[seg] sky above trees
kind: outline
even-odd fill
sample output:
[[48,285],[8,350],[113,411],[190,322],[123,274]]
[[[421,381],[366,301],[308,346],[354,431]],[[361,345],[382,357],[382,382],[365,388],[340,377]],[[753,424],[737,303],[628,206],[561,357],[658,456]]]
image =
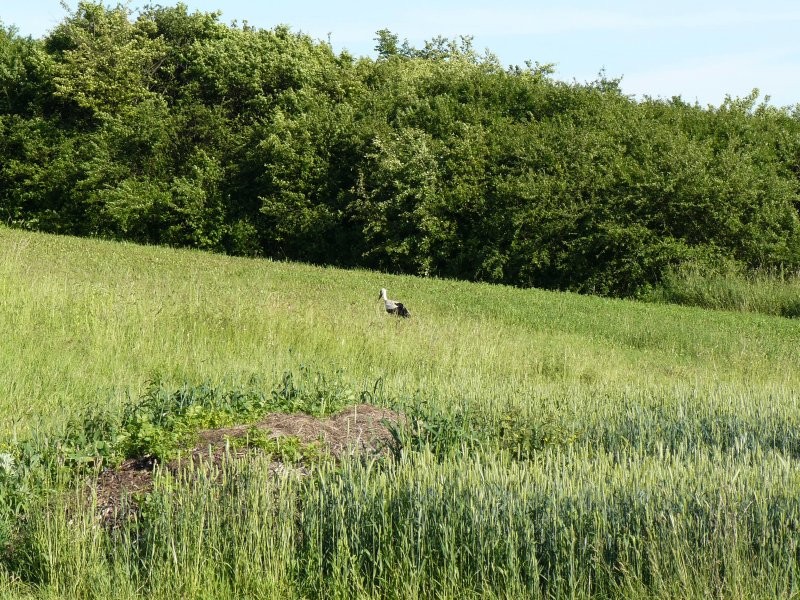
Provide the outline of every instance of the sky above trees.
[[[793,41],[800,22],[800,6],[789,0],[768,0],[760,3],[715,0],[704,2],[681,0],[661,2],[574,0],[557,3],[540,1],[498,0],[489,4],[472,0],[430,2],[415,0],[391,3],[357,0],[332,3],[325,0],[277,0],[261,3],[244,0],[184,0],[191,10],[222,12],[223,23],[248,21],[252,26],[270,28],[282,22],[315,38],[329,40],[337,52],[346,49],[356,55],[374,55],[376,30],[387,28],[417,46],[435,36],[473,35],[476,48],[488,48],[505,64],[523,64],[527,60],[556,64],[556,77],[565,80],[592,81],[602,69],[608,77],[621,77],[625,93],[667,98],[680,94],[685,101],[719,105],[727,95],[746,96],[755,87],[779,106],[800,103],[800,47]],[[3,2],[0,18],[6,25],[16,25],[22,34],[40,37],[65,17],[60,0],[27,0],[23,2]],[[147,2],[134,0],[128,4],[134,10]],[[162,5],[175,5],[175,0],[161,0]],[[77,0],[67,0],[67,5],[73,7]]]

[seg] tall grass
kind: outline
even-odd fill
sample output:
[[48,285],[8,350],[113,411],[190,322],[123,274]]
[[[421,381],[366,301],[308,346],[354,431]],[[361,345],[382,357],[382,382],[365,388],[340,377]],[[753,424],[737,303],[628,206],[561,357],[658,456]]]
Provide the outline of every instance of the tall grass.
[[31,529],[31,552],[18,570],[40,594],[78,598],[220,598],[311,597],[322,598],[479,598],[621,597],[791,597],[798,592],[797,530],[800,525],[800,478],[794,465],[772,452],[736,458],[713,452],[653,457],[633,452],[624,459],[575,447],[566,451],[546,450],[533,461],[512,462],[502,453],[480,453],[468,462],[421,452],[406,455],[400,462],[325,466],[306,478],[289,471],[275,477],[266,461],[235,464],[185,480],[162,476],[138,524],[110,533],[92,520],[91,507],[77,513],[69,498],[51,507]]
[[[0,228],[0,450],[17,461],[0,469],[0,595],[12,598],[363,598],[798,597],[800,517],[800,371],[796,367],[800,321],[766,315],[624,301],[431,279],[420,279],[34,234]],[[119,427],[148,397],[158,400],[159,421],[168,431],[192,401],[215,413],[232,414],[243,389],[253,391],[242,414],[269,406],[268,398],[322,414],[331,406],[366,400],[400,407],[410,418],[396,433],[403,449],[390,458],[321,463],[313,469],[276,471],[267,457],[189,476],[160,473],[138,519],[111,530],[99,521],[91,501],[91,469],[69,470],[63,458],[66,446],[119,440]],[[386,316],[376,294],[381,286],[406,303],[414,315],[408,322]],[[302,407],[284,384],[305,385]]]
[[722,310],[759,313],[793,318],[800,317],[800,274],[775,271],[761,271],[747,272],[734,268],[713,269],[690,263],[668,273],[660,285],[650,292],[646,299],[657,302],[664,302]]
[[[0,436],[18,436],[30,430],[60,426],[84,407],[102,402],[112,409],[140,396],[154,378],[177,387],[185,381],[238,384],[258,375],[269,381],[302,367],[342,378],[354,388],[369,389],[379,380],[389,396],[434,392],[441,398],[462,399],[486,406],[512,401],[535,403],[555,395],[569,398],[624,393],[627,388],[669,390],[674,386],[712,388],[724,383],[762,397],[800,384],[800,371],[794,368],[800,322],[537,291],[243,259],[201,253],[35,234],[0,228],[0,421]],[[376,295],[381,286],[407,302],[415,316],[408,322],[387,318]]]

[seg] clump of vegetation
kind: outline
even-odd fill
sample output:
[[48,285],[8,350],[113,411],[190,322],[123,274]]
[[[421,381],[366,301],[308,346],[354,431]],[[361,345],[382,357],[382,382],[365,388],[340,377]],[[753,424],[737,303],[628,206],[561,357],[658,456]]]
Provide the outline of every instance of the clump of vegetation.
[[324,457],[325,453],[321,443],[317,442],[305,443],[296,436],[272,436],[269,430],[257,427],[250,427],[244,436],[236,436],[228,438],[227,441],[232,449],[250,448],[257,449],[281,463],[293,464],[298,462],[307,463],[317,463]]
[[[120,416],[112,415],[107,410],[91,408],[67,424],[65,437],[56,444],[60,458],[69,464],[118,464],[122,459],[148,457],[169,461],[181,450],[194,446],[197,431],[256,421],[270,412],[300,412],[321,417],[340,410],[358,396],[337,378],[330,380],[323,375],[303,368],[298,376],[288,371],[278,383],[266,392],[256,377],[244,389],[206,385],[192,386],[186,385],[175,391],[168,390],[160,381],[154,381],[141,399],[125,406]],[[292,443],[285,441],[288,449]]]
[[485,406],[469,406],[455,402],[444,407],[430,402],[413,402],[404,406],[405,421],[393,425],[392,430],[396,440],[396,454],[406,451],[425,451],[439,457],[467,456],[474,452],[485,451],[506,453],[512,460],[530,460],[538,453],[549,447],[565,447],[583,438],[582,432],[574,430],[561,421],[542,415],[507,408],[488,412]]
[[800,317],[800,274],[776,269],[746,271],[735,265],[728,264],[721,267],[716,267],[693,263],[687,263],[666,272],[660,284],[644,295],[642,299],[660,302],[665,302],[716,309],[759,313],[793,318]]

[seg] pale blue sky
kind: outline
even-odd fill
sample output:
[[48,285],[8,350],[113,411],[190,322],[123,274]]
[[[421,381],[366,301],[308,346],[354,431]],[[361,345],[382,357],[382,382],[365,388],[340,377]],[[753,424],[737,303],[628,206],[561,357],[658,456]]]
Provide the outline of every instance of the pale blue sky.
[[[437,35],[472,35],[477,50],[491,49],[505,65],[522,64],[527,60],[556,64],[556,78],[583,81],[593,80],[602,68],[609,77],[622,77],[622,90],[630,95],[664,97],[679,95],[690,102],[719,105],[727,95],[744,96],[754,87],[771,96],[773,105],[800,104],[800,3],[795,0],[765,0],[761,2],[682,0],[565,1],[516,0],[424,2],[420,0],[383,1],[277,0],[255,2],[251,0],[184,0],[191,10],[222,11],[222,22],[247,20],[252,26],[270,28],[282,22],[317,39],[329,39],[337,51],[345,48],[355,55],[373,55],[375,31],[386,27],[417,46]],[[16,25],[22,34],[40,37],[65,17],[59,0],[0,0],[0,19],[7,25]],[[148,0],[134,0],[128,3],[132,9],[146,4]],[[156,4],[173,5],[177,0],[155,0]],[[67,0],[74,7],[77,0]]]

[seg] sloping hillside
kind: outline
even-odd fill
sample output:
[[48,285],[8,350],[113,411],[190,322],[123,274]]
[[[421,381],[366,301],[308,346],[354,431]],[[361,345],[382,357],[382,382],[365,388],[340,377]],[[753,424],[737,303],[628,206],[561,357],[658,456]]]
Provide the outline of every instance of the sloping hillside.
[[[0,376],[0,432],[23,431],[32,423],[60,423],[71,410],[98,402],[116,404],[141,393],[148,381],[157,377],[167,383],[245,381],[254,374],[272,380],[301,367],[343,379],[355,388],[371,388],[378,379],[388,395],[412,394],[485,403],[532,403],[552,393],[570,398],[612,396],[625,389],[715,389],[722,386],[769,398],[775,387],[795,388],[800,378],[794,363],[800,325],[797,321],[460,282],[321,268],[297,264],[226,257],[207,253],[27,233],[3,228],[0,234]],[[380,286],[408,304],[414,316],[408,322],[388,317],[377,297]]]
[[[795,320],[447,281],[233,258],[204,253],[29,233],[0,228],[0,581],[0,596],[12,598],[369,598],[764,597],[794,597],[800,572],[796,533],[800,528],[800,376],[795,366],[800,324]],[[371,453],[328,452],[314,440],[351,440],[356,427],[367,427],[381,444]],[[388,316],[377,296],[381,286],[411,309],[410,320]],[[392,419],[358,422],[369,411]],[[298,410],[318,417],[285,416]]]

